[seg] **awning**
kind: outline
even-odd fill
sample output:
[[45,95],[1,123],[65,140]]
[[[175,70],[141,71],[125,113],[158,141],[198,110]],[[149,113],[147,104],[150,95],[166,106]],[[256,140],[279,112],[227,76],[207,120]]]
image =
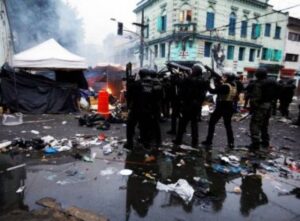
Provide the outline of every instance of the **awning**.
[[244,70],[248,72],[256,72],[257,68],[249,67],[245,67]]
[[294,69],[283,68],[282,70],[281,68],[281,77],[285,77],[292,78],[295,76],[296,72],[296,70]]

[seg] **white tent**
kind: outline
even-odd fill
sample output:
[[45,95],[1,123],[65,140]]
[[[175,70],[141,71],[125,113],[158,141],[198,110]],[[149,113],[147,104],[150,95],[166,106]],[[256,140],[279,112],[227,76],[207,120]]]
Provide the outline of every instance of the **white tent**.
[[86,60],[83,58],[70,52],[59,44],[54,39],[50,39],[30,49],[24,51],[18,54],[14,55],[13,60],[13,67],[24,68],[34,68],[34,69],[38,68],[71,69],[86,69],[87,67]]

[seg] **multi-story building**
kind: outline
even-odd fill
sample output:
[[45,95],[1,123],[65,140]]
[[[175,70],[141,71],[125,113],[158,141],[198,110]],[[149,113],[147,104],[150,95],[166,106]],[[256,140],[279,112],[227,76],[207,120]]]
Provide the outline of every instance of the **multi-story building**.
[[167,60],[180,61],[200,61],[208,65],[212,64],[212,50],[217,44],[221,44],[221,51],[225,56],[224,66],[230,67],[238,73],[247,73],[250,75],[260,66],[266,67],[270,73],[278,75],[281,67],[282,67],[286,30],[288,19],[288,14],[274,11],[272,6],[268,4],[268,0],[141,0],[134,11],[137,16],[137,21],[141,21],[142,14],[144,13],[144,27],[145,46],[144,55],[145,63],[154,58],[156,64],[161,68]]
[[300,57],[299,59],[300,53],[300,19],[291,17],[289,17],[287,28],[286,43],[285,42],[284,61],[284,67],[281,71],[281,77],[284,78],[292,78],[296,76],[297,80],[297,84],[299,84],[300,70]]
[[10,32],[8,18],[6,13],[6,9],[4,0],[0,0],[0,40],[1,38],[0,45],[0,68],[5,62],[9,62],[10,64],[12,53],[12,51],[10,45]]

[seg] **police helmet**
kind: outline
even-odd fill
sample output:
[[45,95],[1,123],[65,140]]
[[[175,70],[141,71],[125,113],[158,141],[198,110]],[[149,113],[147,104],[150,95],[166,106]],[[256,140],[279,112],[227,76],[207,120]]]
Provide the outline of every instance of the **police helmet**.
[[200,64],[197,64],[197,63],[193,65],[192,70],[192,74],[194,75],[201,76],[202,74],[202,66],[201,68]]
[[152,69],[147,70],[149,71],[149,75],[151,78],[155,78],[158,77],[158,73],[154,70]]
[[256,78],[259,79],[263,79],[267,78],[267,70],[264,68],[258,68],[255,74]]
[[223,76],[225,76],[228,82],[231,82],[235,80],[236,79],[236,75],[232,69],[227,67],[223,69]]
[[150,72],[149,69],[143,68],[139,70],[139,75],[141,79],[143,79],[150,76]]

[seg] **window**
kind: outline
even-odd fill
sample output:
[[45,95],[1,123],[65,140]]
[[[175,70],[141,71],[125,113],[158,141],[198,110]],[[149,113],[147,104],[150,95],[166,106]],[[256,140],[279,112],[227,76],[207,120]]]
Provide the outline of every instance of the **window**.
[[245,37],[243,38],[247,37],[247,29],[248,23],[245,19],[243,22],[242,20],[241,27],[241,37]]
[[181,23],[186,22],[191,22],[192,20],[192,10],[184,10],[182,11],[181,11],[179,16],[179,20]]
[[210,42],[205,42],[204,55],[206,57],[210,57],[211,55],[211,51],[212,43]]
[[162,27],[162,31],[165,32],[166,30],[166,21],[167,23],[166,18],[167,18],[165,14],[164,16],[161,16]]
[[236,15],[233,11],[230,15],[229,24],[229,35],[233,36],[235,35],[236,23]]
[[268,23],[266,24],[265,25],[265,31],[264,35],[267,37],[270,37],[271,35],[271,25],[272,24]]
[[158,56],[158,45],[155,45],[154,48],[154,55],[156,59]]
[[229,45],[227,51],[227,59],[229,60],[233,60],[234,58],[234,46]]
[[252,62],[254,62],[255,58],[255,49],[250,49],[249,57],[249,61]]
[[192,11],[191,10],[187,10],[186,13],[186,21],[191,22],[192,20]]
[[145,24],[144,32],[144,36],[145,38],[149,38],[149,24],[147,24],[146,26]]
[[212,8],[211,11],[207,12],[206,24],[206,28],[207,30],[211,30],[214,29],[214,25],[215,15],[213,11],[212,12]]
[[287,53],[285,57],[285,61],[294,62],[298,62],[298,57],[300,57],[296,54],[289,54]]
[[274,38],[276,39],[280,39],[281,31],[281,27],[277,26],[276,25],[275,34]]
[[267,60],[268,54],[268,49],[267,48],[263,48],[262,53],[262,60]]
[[147,46],[145,49],[144,57],[145,55],[145,60],[148,60],[149,54],[149,48]]
[[167,16],[165,15],[161,16],[159,16],[157,20],[157,31],[160,32],[165,32],[166,30],[167,20]]
[[292,41],[299,41],[300,43],[300,34],[291,32],[289,32],[288,39]]
[[257,52],[257,58],[259,58],[260,57],[261,49],[258,49]]
[[261,24],[252,24],[252,30],[251,37],[252,39],[256,39],[260,37],[261,31]]
[[165,58],[165,43],[161,43],[163,44],[160,44],[160,54],[161,58]]
[[244,60],[245,48],[244,47],[240,47],[239,50],[239,58],[238,56],[239,61],[243,61]]
[[271,60],[273,61],[277,61],[277,62],[281,60],[282,56],[282,51],[280,50],[275,49],[271,51],[273,52],[272,55]]

